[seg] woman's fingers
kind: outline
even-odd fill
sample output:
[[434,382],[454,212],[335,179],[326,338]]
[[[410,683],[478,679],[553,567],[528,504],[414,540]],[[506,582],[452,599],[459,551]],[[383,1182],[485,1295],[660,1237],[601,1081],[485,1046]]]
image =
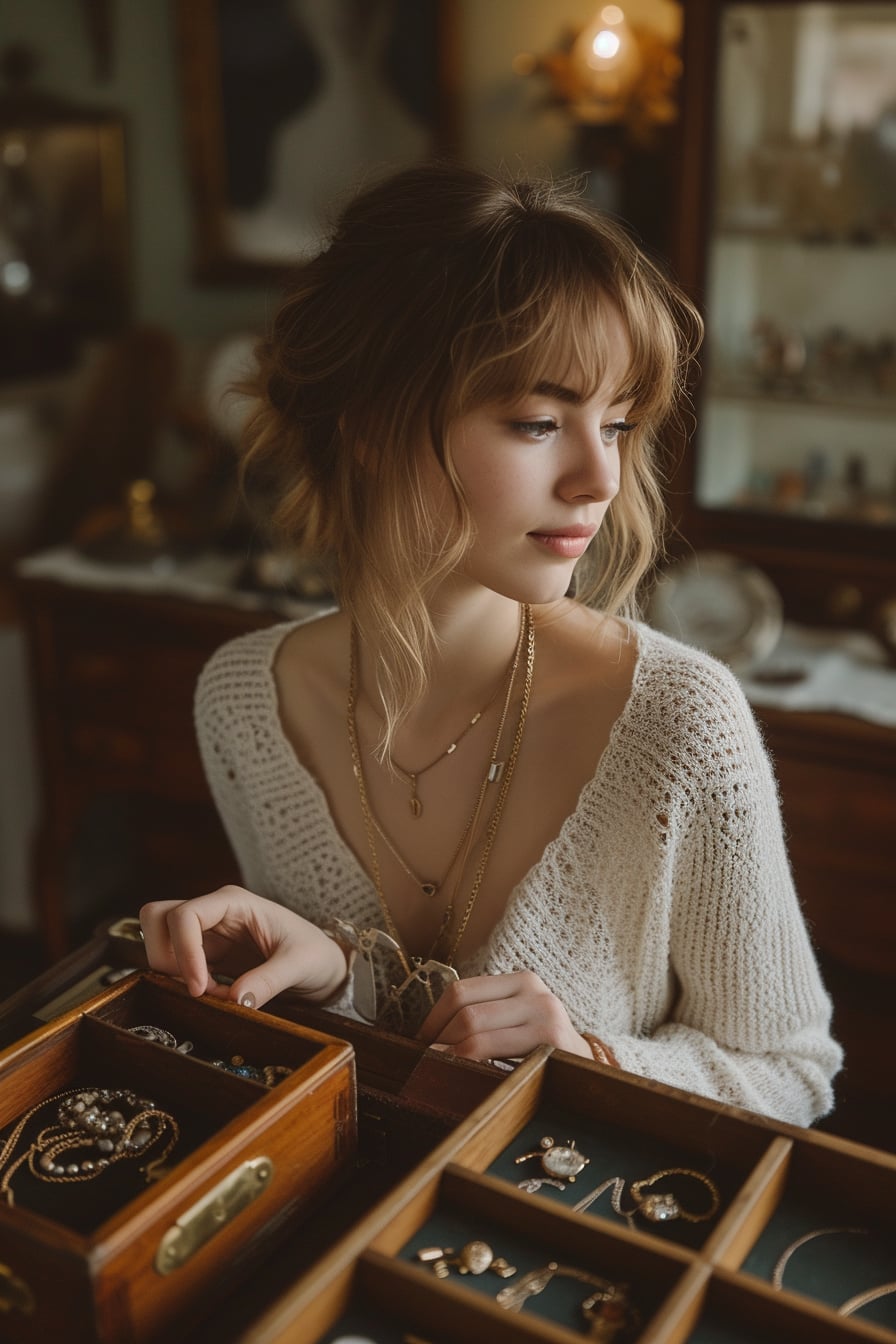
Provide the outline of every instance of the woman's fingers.
[[442,1033],[450,1021],[460,1012],[473,1005],[507,999],[518,993],[522,986],[521,981],[529,978],[530,972],[488,976],[478,976],[453,982],[442,994],[417,1033],[418,1039],[428,1044],[443,1040]]
[[[228,990],[226,996],[246,1006],[260,1008],[284,990],[298,986],[302,977],[303,963],[302,948],[287,944],[280,947],[264,962],[239,977]],[[336,951],[344,965],[344,958],[337,947]]]
[[241,888],[229,886],[188,901],[155,902],[143,907],[140,913],[148,961],[153,968],[182,978],[191,994],[196,996],[213,991],[215,984],[212,973],[223,955],[235,946],[257,945],[251,929],[255,922],[251,916],[254,903],[259,900]]
[[[330,998],[347,976],[346,957],[339,945],[302,917],[280,905],[233,885],[185,902],[154,902],[140,910],[148,961],[153,968],[181,977],[194,997],[206,993],[219,998],[252,1000],[250,1006],[260,1006],[288,987],[295,987],[312,1000],[324,1001]],[[215,982],[216,971],[236,977],[232,985],[222,986]]]
[[457,982],[447,989],[421,1027],[420,1037],[428,1042],[447,1046],[457,1055],[470,1059],[515,1058],[528,1054],[539,1045],[548,1044],[591,1058],[591,1053],[586,1041],[575,1030],[562,1003],[533,972],[480,977]]

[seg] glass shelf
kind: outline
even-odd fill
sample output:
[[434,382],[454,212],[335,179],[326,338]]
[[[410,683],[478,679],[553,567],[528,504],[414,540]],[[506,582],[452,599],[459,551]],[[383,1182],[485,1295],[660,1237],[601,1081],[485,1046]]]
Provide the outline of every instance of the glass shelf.
[[696,447],[695,493],[698,507],[896,528],[896,195],[896,3],[736,4],[721,5],[714,151],[715,193],[707,255],[705,379]]

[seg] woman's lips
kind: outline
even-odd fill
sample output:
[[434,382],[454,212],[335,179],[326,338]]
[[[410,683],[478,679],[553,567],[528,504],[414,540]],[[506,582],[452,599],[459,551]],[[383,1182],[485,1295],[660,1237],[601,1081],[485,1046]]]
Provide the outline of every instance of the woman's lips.
[[555,532],[532,532],[528,534],[537,544],[565,559],[576,559],[581,557],[587,549],[594,535],[594,529],[577,527]]

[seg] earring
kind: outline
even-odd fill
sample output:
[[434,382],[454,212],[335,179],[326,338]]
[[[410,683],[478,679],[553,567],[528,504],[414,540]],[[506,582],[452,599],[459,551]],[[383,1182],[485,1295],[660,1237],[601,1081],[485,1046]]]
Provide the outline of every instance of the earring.
[[502,1257],[495,1257],[493,1250],[487,1243],[481,1240],[472,1240],[464,1245],[458,1255],[454,1255],[453,1249],[435,1247],[423,1248],[417,1252],[417,1259],[430,1266],[439,1278],[448,1278],[452,1266],[457,1268],[460,1274],[477,1276],[489,1270],[504,1279],[509,1278],[516,1274],[517,1270]]

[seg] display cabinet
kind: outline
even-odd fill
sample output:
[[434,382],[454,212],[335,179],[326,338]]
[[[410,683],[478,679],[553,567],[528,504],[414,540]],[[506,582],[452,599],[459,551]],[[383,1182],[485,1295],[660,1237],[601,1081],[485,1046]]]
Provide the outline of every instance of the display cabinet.
[[682,534],[689,548],[730,551],[756,564],[776,582],[788,617],[817,624],[858,625],[882,632],[896,623],[896,304],[896,3],[795,3],[696,0],[686,6],[679,207],[673,268],[706,316],[706,336],[695,394],[696,428],[672,486]]

